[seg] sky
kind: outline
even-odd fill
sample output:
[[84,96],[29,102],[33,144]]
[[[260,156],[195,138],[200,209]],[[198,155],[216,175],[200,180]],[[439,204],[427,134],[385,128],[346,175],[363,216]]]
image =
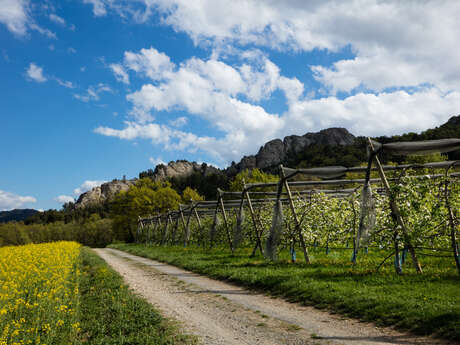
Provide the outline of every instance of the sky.
[[104,182],[123,177],[132,178],[157,164],[179,159],[208,163],[222,168],[246,155],[255,153],[266,141],[294,134],[299,135],[331,127],[344,127],[356,135],[390,135],[413,131],[418,132],[439,125],[460,112],[460,25],[460,3],[456,0],[408,0],[404,1],[360,0],[339,1],[317,0],[256,1],[242,0],[0,0],[0,210],[19,208],[60,209],[63,203]]

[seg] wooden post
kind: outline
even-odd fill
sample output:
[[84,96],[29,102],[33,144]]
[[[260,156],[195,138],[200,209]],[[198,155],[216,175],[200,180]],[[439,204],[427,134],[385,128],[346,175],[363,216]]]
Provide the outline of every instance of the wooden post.
[[164,230],[163,231],[161,242],[161,245],[164,245],[166,241],[167,232],[170,221],[170,215],[168,211],[166,218],[167,216],[167,218]]
[[199,232],[200,242],[202,239],[202,226],[200,218],[196,209],[196,206],[194,209],[194,214],[197,221],[198,222]]
[[186,245],[185,241],[186,235],[186,225],[184,216],[182,208],[182,205],[179,204],[180,215],[184,229],[184,248]]
[[190,210],[188,215],[185,229],[184,246],[184,247],[188,247],[187,246],[189,242],[190,234],[190,221],[192,213],[192,210]]
[[446,171],[446,176],[445,187],[444,191],[445,203],[448,213],[449,221],[449,225],[451,229],[450,233],[452,250],[458,273],[460,274],[460,261],[457,242],[456,236],[456,232],[455,219],[453,211],[449,201],[449,195],[448,184],[449,186],[448,173],[449,167]]
[[245,198],[246,198],[253,223],[254,227],[254,231],[256,238],[256,247],[259,247],[259,249],[262,255],[264,255],[263,246],[262,248],[261,239],[261,234],[258,227],[257,217],[256,217],[252,204],[249,194],[246,188],[246,184],[243,178],[243,193]]
[[227,238],[232,254],[234,253],[234,249],[233,247],[231,238],[229,230],[228,221],[224,205],[222,197],[222,192],[219,188],[218,191],[218,200],[223,216],[225,226],[226,230]]
[[279,182],[283,182],[284,186],[286,190],[289,202],[290,207],[293,214],[293,216],[295,224],[295,231],[297,232],[301,245],[306,263],[310,263],[308,252],[303,235],[302,234],[301,227],[294,205],[292,198],[292,194],[290,190],[289,185],[284,173],[282,164],[281,166],[280,164],[280,169],[281,181]]
[[220,202],[216,202],[216,205],[214,213],[213,223],[209,233],[210,241],[210,248],[212,248],[213,247],[215,234],[214,229],[217,230],[218,215],[219,203]]
[[157,236],[157,234],[161,228],[161,215],[159,215],[158,218],[158,226],[156,227],[155,242],[158,244],[162,243],[161,242],[161,237],[159,236]]
[[175,240],[177,231],[178,229],[180,217],[178,213],[176,216],[176,219],[172,234],[171,243],[173,245],[175,244]]
[[[385,189],[390,199],[390,206],[392,211],[396,218],[398,224],[401,228],[405,243],[411,255],[413,263],[417,273],[423,273],[422,269],[419,262],[414,248],[410,240],[408,232],[403,219],[400,213],[399,207],[393,199],[390,186],[383,169],[377,156],[378,155],[373,155],[373,159],[377,166],[377,170],[382,181]],[[368,144],[371,149],[371,152],[373,152],[374,148],[371,141],[368,136]]]

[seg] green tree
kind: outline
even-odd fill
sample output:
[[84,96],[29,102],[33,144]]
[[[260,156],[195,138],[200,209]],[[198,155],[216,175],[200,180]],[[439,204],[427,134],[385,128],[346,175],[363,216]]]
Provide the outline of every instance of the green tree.
[[174,209],[178,207],[181,198],[175,190],[171,188],[171,184],[168,182],[153,181],[149,178],[144,178],[137,181],[137,183],[129,188],[128,191],[117,194],[111,204],[111,212],[113,220],[114,232],[115,238],[120,240],[129,242],[133,240],[133,236],[136,230],[138,217],[144,217],[164,212],[170,209]]
[[243,180],[247,183],[263,183],[276,182],[280,179],[276,176],[271,174],[265,173],[260,170],[256,168],[250,171],[247,169],[237,174],[234,179],[230,183],[230,191],[241,191],[243,188]]
[[182,199],[184,203],[189,203],[191,199],[192,200],[195,201],[199,201],[204,200],[204,197],[198,193],[195,189],[188,187],[186,187],[182,193]]

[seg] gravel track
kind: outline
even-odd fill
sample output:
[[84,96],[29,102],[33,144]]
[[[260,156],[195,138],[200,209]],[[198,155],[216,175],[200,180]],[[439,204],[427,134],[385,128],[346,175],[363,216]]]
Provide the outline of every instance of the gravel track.
[[122,275],[131,289],[157,307],[163,315],[180,321],[186,333],[197,335],[203,344],[216,345],[246,344],[257,345],[282,344],[346,344],[367,345],[376,344],[380,345],[393,344],[449,344],[449,342],[399,332],[390,328],[380,328],[370,323],[366,323],[336,315],[310,307],[291,303],[278,298],[274,298],[223,282],[214,280],[173,266],[112,249],[94,249],[111,267]]

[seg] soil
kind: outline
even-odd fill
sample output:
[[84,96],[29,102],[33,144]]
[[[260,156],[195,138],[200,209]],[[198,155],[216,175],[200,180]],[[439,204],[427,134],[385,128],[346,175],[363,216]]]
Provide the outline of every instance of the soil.
[[215,280],[163,263],[129,254],[121,251],[106,248],[95,250],[113,269],[122,275],[131,289],[151,303],[165,316],[179,321],[184,332],[198,336],[203,344],[215,345],[246,344],[257,345],[280,344],[353,344],[365,345],[374,344],[380,345],[393,344],[449,344],[449,342],[402,332],[389,328],[377,327],[373,324],[351,319],[312,307],[291,303],[279,298],[275,298],[252,291],[224,282]]

